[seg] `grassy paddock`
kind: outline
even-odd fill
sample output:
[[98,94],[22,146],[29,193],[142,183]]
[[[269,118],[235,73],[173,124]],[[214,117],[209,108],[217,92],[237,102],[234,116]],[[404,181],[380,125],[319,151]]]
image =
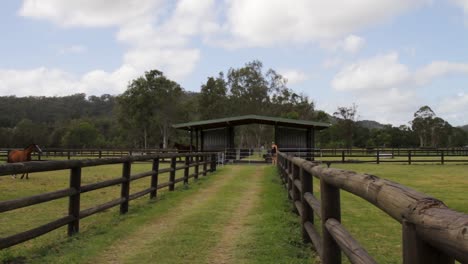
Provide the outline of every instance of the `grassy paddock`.
[[[461,212],[468,213],[468,202],[467,198],[468,188],[468,174],[467,165],[445,165],[427,164],[423,165],[369,164],[333,164],[332,167],[350,170],[362,173],[372,174],[382,178],[390,180],[412,188],[418,191],[429,195],[441,200],[448,206],[453,209]],[[379,263],[401,263],[402,246],[401,239],[401,225],[379,209],[359,197],[341,190],[342,222],[350,232]],[[320,198],[319,181],[314,178],[314,190],[316,197]],[[317,228],[321,228],[318,223]]]
[[[7,212],[0,214],[0,238],[28,230],[49,222],[66,215],[68,211],[68,198],[60,199]],[[14,179],[9,176],[0,176],[0,201],[15,199],[66,188],[69,184],[69,170],[46,172],[29,174],[29,180]],[[17,256],[43,254],[40,252],[51,252],[58,242],[68,241],[66,226],[40,237],[12,247],[12,248],[0,251],[0,261]],[[100,229],[104,225],[112,225],[119,221],[119,207],[117,206],[100,213],[80,220],[80,232],[85,233]],[[82,168],[82,185],[120,177],[122,173],[122,164]],[[95,206],[120,197],[120,185],[116,185],[81,194],[81,210]],[[150,186],[150,176],[131,182],[130,193],[138,192]],[[138,199],[130,201],[129,211],[134,210],[148,204],[149,194]],[[132,174],[151,170],[152,164],[144,162],[132,163]],[[169,173],[159,175],[159,183],[168,182]],[[176,178],[183,177],[183,170],[177,170]],[[167,187],[158,191],[158,196],[167,192]],[[168,163],[161,163],[160,168],[169,167]],[[190,168],[190,173],[194,173],[194,168]],[[194,179],[190,179],[191,185]],[[181,186],[182,182],[176,185]]]

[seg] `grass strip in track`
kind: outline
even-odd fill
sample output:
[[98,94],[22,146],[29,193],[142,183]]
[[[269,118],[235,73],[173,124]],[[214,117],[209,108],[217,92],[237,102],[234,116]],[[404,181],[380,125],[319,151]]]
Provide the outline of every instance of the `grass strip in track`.
[[245,229],[234,252],[235,259],[234,263],[313,263],[317,260],[315,254],[311,249],[311,245],[303,243],[300,229],[299,218],[292,210],[292,202],[288,200],[286,191],[282,185],[275,167],[271,166],[266,166],[264,170],[265,177],[262,178],[262,191],[260,197],[260,202],[254,213],[248,216]]

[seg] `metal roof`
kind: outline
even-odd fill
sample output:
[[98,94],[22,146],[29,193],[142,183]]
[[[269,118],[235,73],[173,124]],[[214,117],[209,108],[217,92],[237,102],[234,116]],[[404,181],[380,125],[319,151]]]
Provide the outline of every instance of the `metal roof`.
[[232,117],[226,118],[216,119],[199,121],[177,124],[173,125],[174,128],[179,129],[183,129],[187,130],[194,129],[210,129],[251,124],[258,124],[275,125],[288,127],[303,128],[313,128],[317,130],[328,128],[332,124],[326,123],[303,120],[289,119],[285,118],[271,117],[255,115],[245,115],[243,116]]

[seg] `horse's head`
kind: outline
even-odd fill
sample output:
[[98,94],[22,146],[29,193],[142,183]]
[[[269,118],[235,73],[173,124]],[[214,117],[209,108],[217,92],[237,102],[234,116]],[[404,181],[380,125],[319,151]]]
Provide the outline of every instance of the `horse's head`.
[[42,153],[42,151],[40,147],[39,146],[39,145],[33,143],[31,144],[26,148],[24,149],[30,149],[31,151],[35,151],[39,153]]

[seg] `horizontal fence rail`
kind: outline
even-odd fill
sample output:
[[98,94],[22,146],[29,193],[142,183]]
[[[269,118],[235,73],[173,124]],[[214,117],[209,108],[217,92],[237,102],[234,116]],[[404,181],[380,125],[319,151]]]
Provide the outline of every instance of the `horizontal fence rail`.
[[[187,183],[190,178],[198,179],[198,177],[216,171],[217,161],[217,153],[205,153],[169,154],[158,154],[112,158],[76,160],[48,161],[35,161],[20,163],[4,164],[0,165],[0,177],[14,174],[63,170],[69,170],[69,188],[0,202],[0,213],[51,201],[57,199],[68,197],[69,201],[68,215],[38,227],[6,237],[0,237],[0,249],[4,249],[37,237],[66,225],[70,236],[79,232],[80,220],[87,217],[115,206],[120,206],[120,213],[125,214],[128,210],[130,201],[148,194],[151,199],[156,198],[158,190],[167,187],[173,192],[176,183],[181,182]],[[82,185],[81,168],[111,164],[122,164],[122,175],[117,178],[106,180],[100,182]],[[121,197],[87,209],[80,208],[80,194],[120,184],[121,188]],[[146,177],[151,177],[150,187],[134,193],[130,193],[131,182]],[[133,174],[131,172],[132,162],[152,161],[152,166],[150,171]],[[161,159],[170,159],[170,168],[159,169]],[[159,176],[164,173],[170,173],[168,182],[158,183]],[[177,158],[185,159],[184,166],[177,167]],[[176,170],[184,170],[183,177],[176,179]],[[192,166],[196,171],[189,176],[189,170]]]
[[[278,146],[281,152],[286,153],[309,160],[321,160],[328,164],[335,163],[403,163],[407,164],[422,163],[437,163],[441,164],[450,163],[468,163],[468,148],[359,148],[341,149],[335,148],[331,149],[315,148],[285,148]],[[156,148],[152,149],[72,149],[50,148],[43,148],[43,154],[35,153],[32,154],[34,160],[44,160],[60,158],[72,159],[117,157],[128,156],[137,156],[164,153],[184,153],[184,150],[170,149],[160,149]],[[269,148],[237,148],[235,149],[220,149],[215,151],[221,153],[223,156],[217,159],[221,162],[260,163],[271,163],[271,154]],[[7,160],[8,152],[14,148],[0,148],[0,160]]]
[[[308,161],[279,152],[278,167],[280,175],[288,190],[288,194],[301,218],[303,239],[306,242],[312,242],[321,259],[323,264],[330,264],[341,263],[341,252],[345,254],[352,263],[377,263],[368,253],[351,235],[341,224],[340,189],[358,196],[374,205],[402,224],[403,244],[403,264],[452,263],[457,260],[463,263],[468,263],[468,215],[450,209],[441,201],[394,182],[371,175],[336,169],[322,167],[317,163]],[[313,194],[313,185],[312,176],[320,180],[320,202]],[[322,226],[322,236],[314,227],[315,216],[321,219]]]

